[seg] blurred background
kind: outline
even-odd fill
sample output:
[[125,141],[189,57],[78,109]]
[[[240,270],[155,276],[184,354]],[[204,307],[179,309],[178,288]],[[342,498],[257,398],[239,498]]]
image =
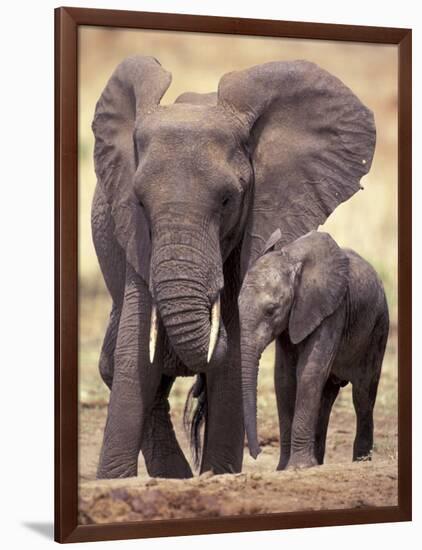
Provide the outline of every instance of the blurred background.
[[[110,299],[105,289],[92,243],[90,225],[90,208],[96,181],[93,162],[93,137],[91,126],[96,102],[115,67],[128,55],[139,54],[156,57],[167,71],[173,73],[173,81],[162,102],[169,105],[184,91],[206,92],[215,91],[222,74],[268,61],[302,59],[313,61],[339,78],[374,112],[377,130],[377,144],[371,172],[361,181],[365,189],[336,209],[324,226],[341,246],[351,247],[373,264],[384,282],[390,310],[391,328],[376,408],[376,451],[389,459],[395,459],[397,446],[397,100],[397,47],[354,43],[207,34],[79,27],[79,287],[80,291],[79,368],[81,415],[80,431],[82,460],[80,464],[82,478],[93,478],[104,423],[108,392],[98,373],[98,359],[110,308]],[[269,346],[262,358],[259,387],[259,424],[261,437],[271,445],[278,446],[278,427],[273,382],[273,346]],[[339,460],[343,446],[345,459],[350,460],[354,426],[354,416],[349,385],[341,393],[335,405],[329,435],[328,460]],[[187,391],[194,379],[177,379],[171,395],[175,428],[179,433],[182,423],[181,412]]]

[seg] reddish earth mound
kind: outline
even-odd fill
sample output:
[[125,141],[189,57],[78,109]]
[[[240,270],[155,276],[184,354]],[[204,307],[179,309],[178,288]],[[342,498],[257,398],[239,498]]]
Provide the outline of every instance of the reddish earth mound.
[[397,462],[392,461],[326,465],[307,470],[264,473],[247,473],[213,476],[209,473],[189,480],[174,480],[152,479],[146,481],[138,478],[82,482],[80,486],[80,500],[79,523],[84,524],[182,518],[243,515],[311,510],[397,505]]

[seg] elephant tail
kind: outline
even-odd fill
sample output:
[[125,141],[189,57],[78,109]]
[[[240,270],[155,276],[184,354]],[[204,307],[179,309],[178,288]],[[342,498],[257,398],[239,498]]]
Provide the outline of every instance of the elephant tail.
[[[199,468],[202,452],[201,427],[206,422],[207,414],[207,404],[206,375],[201,373],[197,377],[195,382],[189,391],[185,405],[183,419],[184,428],[190,440],[190,444],[195,468]],[[195,409],[193,399],[197,400]]]

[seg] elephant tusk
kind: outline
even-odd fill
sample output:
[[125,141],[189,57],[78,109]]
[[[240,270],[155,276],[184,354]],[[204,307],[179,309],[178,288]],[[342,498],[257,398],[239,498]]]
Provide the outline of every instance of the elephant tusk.
[[220,300],[220,294],[217,299],[214,303],[212,307],[211,316],[211,327],[209,343],[208,350],[207,363],[209,363],[212,356],[218,339],[220,320],[221,305]]
[[157,306],[153,303],[151,311],[150,332],[149,349],[150,363],[152,364],[154,360],[156,346],[158,333],[158,325]]

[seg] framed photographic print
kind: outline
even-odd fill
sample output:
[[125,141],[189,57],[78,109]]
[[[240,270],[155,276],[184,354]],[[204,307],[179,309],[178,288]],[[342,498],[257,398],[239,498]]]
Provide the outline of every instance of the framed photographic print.
[[58,8],[55,13],[56,35],[56,206],[55,539],[68,542],[411,520],[411,30],[72,8]]

